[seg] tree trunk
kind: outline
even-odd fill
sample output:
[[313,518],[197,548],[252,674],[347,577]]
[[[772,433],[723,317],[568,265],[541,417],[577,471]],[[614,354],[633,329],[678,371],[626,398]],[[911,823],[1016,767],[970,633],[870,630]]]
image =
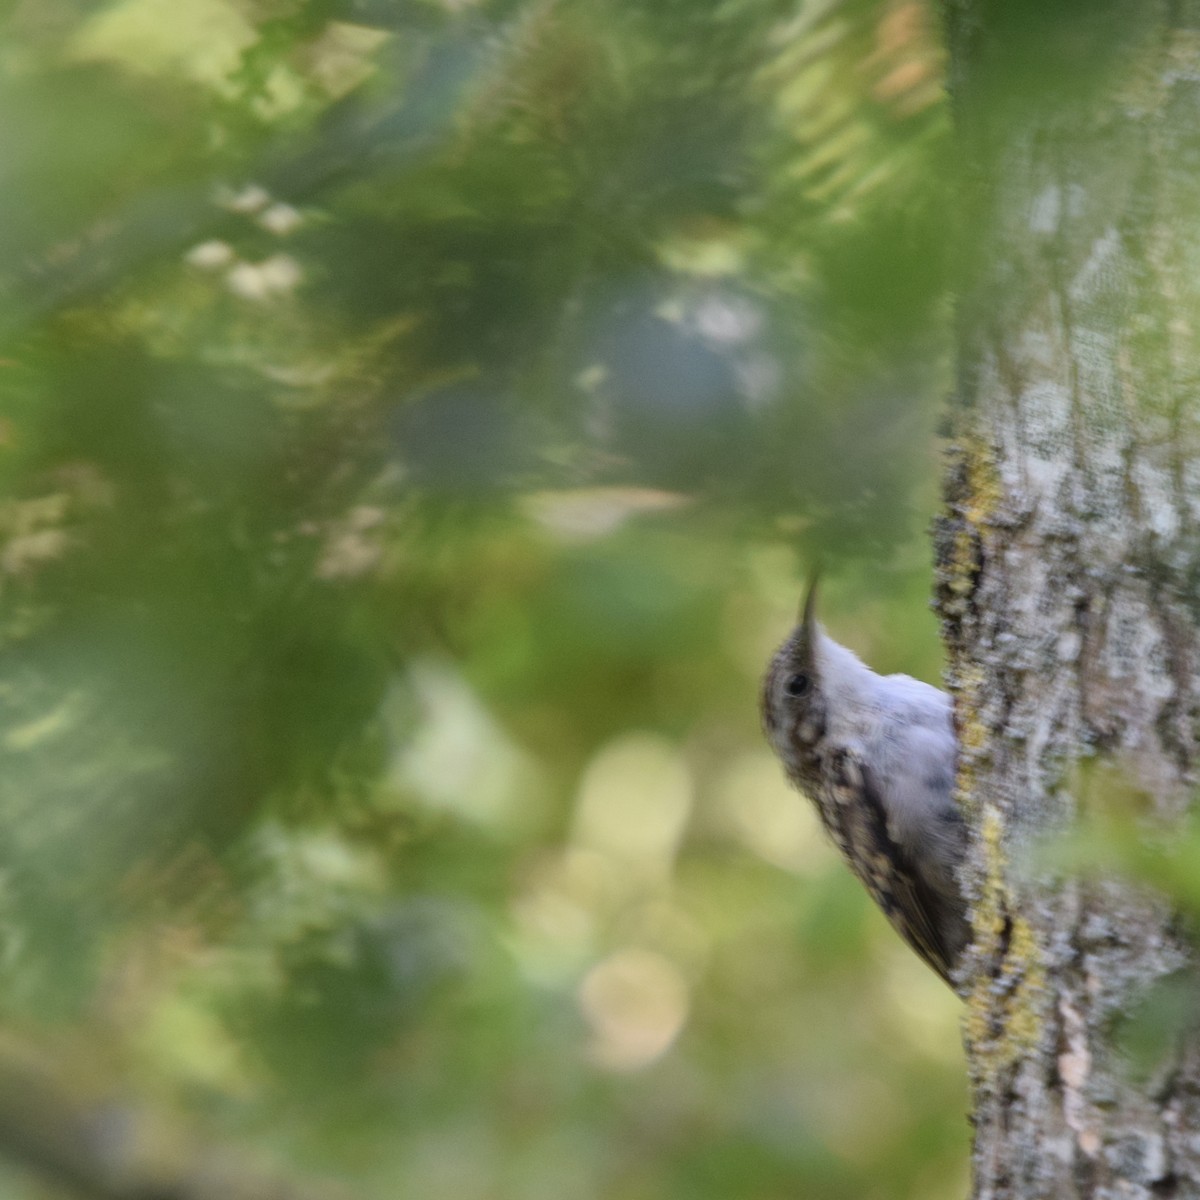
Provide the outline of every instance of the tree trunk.
[[[978,834],[966,872],[976,937],[964,974],[969,998],[964,1030],[974,1090],[974,1197],[1200,1197],[1200,1037],[1195,1022],[1194,947],[1182,931],[1177,900],[1133,869],[1149,862],[1186,879],[1190,863],[1173,854],[1191,817],[1200,706],[1200,405],[1200,5],[1193,0],[1060,1],[946,0],[951,87],[959,140],[964,239],[959,315],[960,376],[950,424],[944,514],[937,528],[939,590],[961,741],[960,796]],[[1110,869],[1064,871],[1043,846],[1046,833],[1082,827],[1134,834],[1138,854],[1100,838]],[[1164,1012],[1168,985],[1185,998],[1155,1055],[1137,1058],[1119,1049],[1131,1014]]]

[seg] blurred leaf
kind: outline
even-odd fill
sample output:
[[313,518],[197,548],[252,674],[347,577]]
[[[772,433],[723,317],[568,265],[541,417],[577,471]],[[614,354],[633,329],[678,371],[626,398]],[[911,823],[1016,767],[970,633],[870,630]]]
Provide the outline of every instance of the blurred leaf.
[[[893,939],[761,742],[755,706],[761,666],[793,619],[804,561],[819,551],[830,565],[829,622],[878,667],[938,673],[922,528],[933,499],[932,415],[947,383],[941,63],[929,7],[905,0],[584,3],[580,0],[184,0],[0,5],[0,150],[4,150],[0,342],[0,811],[0,1035],[43,1051],[99,1097],[136,1092],[236,1163],[242,1151],[364,1195],[538,1200],[563,1194],[598,1200],[950,1195],[967,1155],[955,1021],[893,965]],[[153,1131],[151,1154],[190,1164]]]
[[1179,1042],[1200,1018],[1200,994],[1197,990],[1197,981],[1193,972],[1182,971],[1157,981],[1151,989],[1128,1013],[1121,1016],[1113,1033],[1113,1044],[1131,1077],[1140,1081],[1151,1079],[1153,1074],[1174,1052]]

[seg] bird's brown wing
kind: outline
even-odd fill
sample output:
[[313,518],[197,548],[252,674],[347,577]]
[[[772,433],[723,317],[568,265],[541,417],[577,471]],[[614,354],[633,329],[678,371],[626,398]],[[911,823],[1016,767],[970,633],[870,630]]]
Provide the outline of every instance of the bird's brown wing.
[[948,911],[946,899],[923,879],[910,855],[889,834],[885,812],[878,789],[862,762],[847,748],[836,753],[830,774],[832,783],[827,823],[845,858],[884,914],[909,945],[949,984],[959,945],[951,946],[948,930],[960,917]]

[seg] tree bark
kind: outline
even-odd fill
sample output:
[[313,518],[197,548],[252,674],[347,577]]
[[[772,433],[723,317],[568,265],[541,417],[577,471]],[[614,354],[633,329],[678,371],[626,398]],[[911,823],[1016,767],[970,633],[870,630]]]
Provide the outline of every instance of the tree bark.
[[[966,871],[976,937],[963,972],[968,995],[965,1031],[974,1103],[974,1196],[980,1199],[1200,1197],[1200,1044],[1190,975],[1196,956],[1175,898],[1131,869],[1134,861],[1185,874],[1172,851],[1191,818],[1200,707],[1200,405],[1200,5],[1193,0],[1031,4],[1028,0],[945,0],[952,99],[958,131],[964,238],[958,322],[960,373],[950,421],[944,511],[937,528],[938,592],[961,742],[959,791],[977,835]],[[1119,1049],[1122,1024],[1168,983],[1183,988],[1184,1009],[1154,1061],[1136,1063]],[[1136,834],[1141,856],[1107,842],[1110,870],[1063,871],[1044,850],[1046,833],[1082,826]]]

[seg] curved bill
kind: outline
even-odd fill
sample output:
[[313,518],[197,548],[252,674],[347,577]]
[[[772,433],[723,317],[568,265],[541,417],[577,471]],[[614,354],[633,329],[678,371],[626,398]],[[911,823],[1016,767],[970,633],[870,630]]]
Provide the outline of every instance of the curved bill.
[[818,569],[810,575],[806,594],[801,613],[800,628],[806,641],[811,641],[815,631],[815,606],[820,577],[820,573]]

